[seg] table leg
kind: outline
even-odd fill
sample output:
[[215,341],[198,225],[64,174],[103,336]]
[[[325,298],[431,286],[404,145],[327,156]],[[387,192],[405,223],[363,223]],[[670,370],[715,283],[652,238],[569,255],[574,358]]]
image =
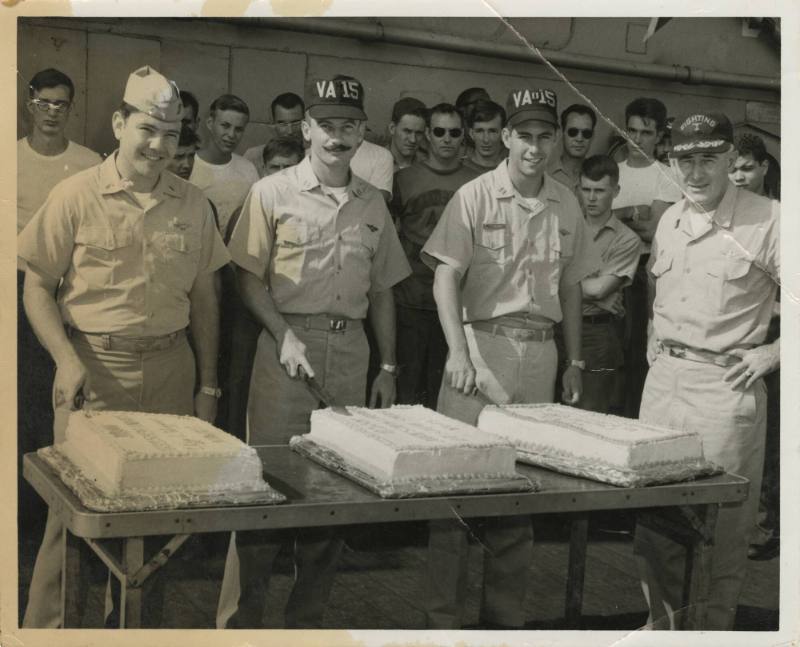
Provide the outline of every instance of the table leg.
[[706,505],[702,515],[704,522],[702,531],[694,536],[694,540],[687,548],[687,554],[684,585],[684,603],[687,613],[681,615],[681,629],[688,630],[702,630],[706,625],[710,587],[714,531],[718,513],[718,505]]
[[138,572],[142,568],[144,559],[144,537],[131,537],[124,540],[123,545],[123,565],[126,576],[120,583],[121,588],[120,603],[120,627],[140,628],[142,619],[142,587],[132,587],[129,580],[129,576]]
[[85,557],[85,551],[82,540],[74,535],[64,526],[62,530],[62,571],[60,596],[61,600],[61,628],[77,628],[81,626],[85,606],[88,595],[89,581],[88,564]]
[[568,570],[566,590],[565,613],[567,628],[572,629],[579,629],[580,623],[587,551],[588,517],[584,516],[573,517],[571,524]]

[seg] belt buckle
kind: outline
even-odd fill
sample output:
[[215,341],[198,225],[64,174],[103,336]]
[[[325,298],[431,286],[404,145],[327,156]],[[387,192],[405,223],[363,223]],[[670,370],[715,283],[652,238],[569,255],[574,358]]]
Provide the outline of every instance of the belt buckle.
[[347,326],[347,319],[331,319],[329,322],[329,327],[331,331],[338,332],[346,330]]

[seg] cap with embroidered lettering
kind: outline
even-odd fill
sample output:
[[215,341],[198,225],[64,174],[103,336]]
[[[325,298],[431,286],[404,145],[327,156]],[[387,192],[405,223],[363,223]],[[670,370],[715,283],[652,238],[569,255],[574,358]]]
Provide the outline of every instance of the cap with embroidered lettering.
[[177,85],[149,66],[145,65],[131,73],[128,79],[124,94],[123,101],[138,110],[162,121],[179,121],[183,108]]
[[507,121],[506,125],[509,129],[517,124],[529,120],[539,120],[550,124],[558,128],[557,96],[554,91],[546,88],[525,87],[513,90],[509,93],[506,104]]
[[731,149],[734,139],[733,127],[726,115],[718,112],[694,112],[678,116],[673,123],[671,134],[672,149],[670,153],[671,157],[692,153],[702,152],[715,153],[725,152]]
[[309,78],[305,87],[305,106],[309,113],[314,119],[329,118],[344,118],[362,120],[366,120],[367,116],[363,110],[364,94],[362,83],[351,77],[337,76],[332,78]]

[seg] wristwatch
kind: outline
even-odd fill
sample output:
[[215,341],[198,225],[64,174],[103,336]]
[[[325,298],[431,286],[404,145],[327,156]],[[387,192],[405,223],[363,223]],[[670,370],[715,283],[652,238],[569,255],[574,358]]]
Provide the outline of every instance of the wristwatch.
[[380,369],[396,377],[399,371],[398,366],[394,364],[390,364],[382,363],[380,365]]
[[581,370],[585,370],[586,365],[585,360],[581,360],[571,359],[572,360],[567,360],[566,365],[568,368],[573,366],[578,368]]
[[222,389],[217,387],[202,386],[199,388],[199,392],[208,395],[212,396],[216,398],[220,398],[222,394]]

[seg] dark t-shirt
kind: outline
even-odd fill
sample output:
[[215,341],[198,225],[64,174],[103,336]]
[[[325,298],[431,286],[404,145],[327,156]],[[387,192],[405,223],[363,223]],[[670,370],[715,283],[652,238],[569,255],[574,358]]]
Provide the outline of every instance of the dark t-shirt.
[[437,310],[432,290],[433,282],[433,271],[420,260],[420,252],[436,225],[443,210],[457,189],[479,175],[476,171],[463,165],[451,171],[436,171],[424,162],[418,162],[397,172],[394,179],[393,198],[390,204],[390,210],[396,222],[400,241],[407,256],[413,273],[394,287],[396,302],[402,306],[430,310]]

